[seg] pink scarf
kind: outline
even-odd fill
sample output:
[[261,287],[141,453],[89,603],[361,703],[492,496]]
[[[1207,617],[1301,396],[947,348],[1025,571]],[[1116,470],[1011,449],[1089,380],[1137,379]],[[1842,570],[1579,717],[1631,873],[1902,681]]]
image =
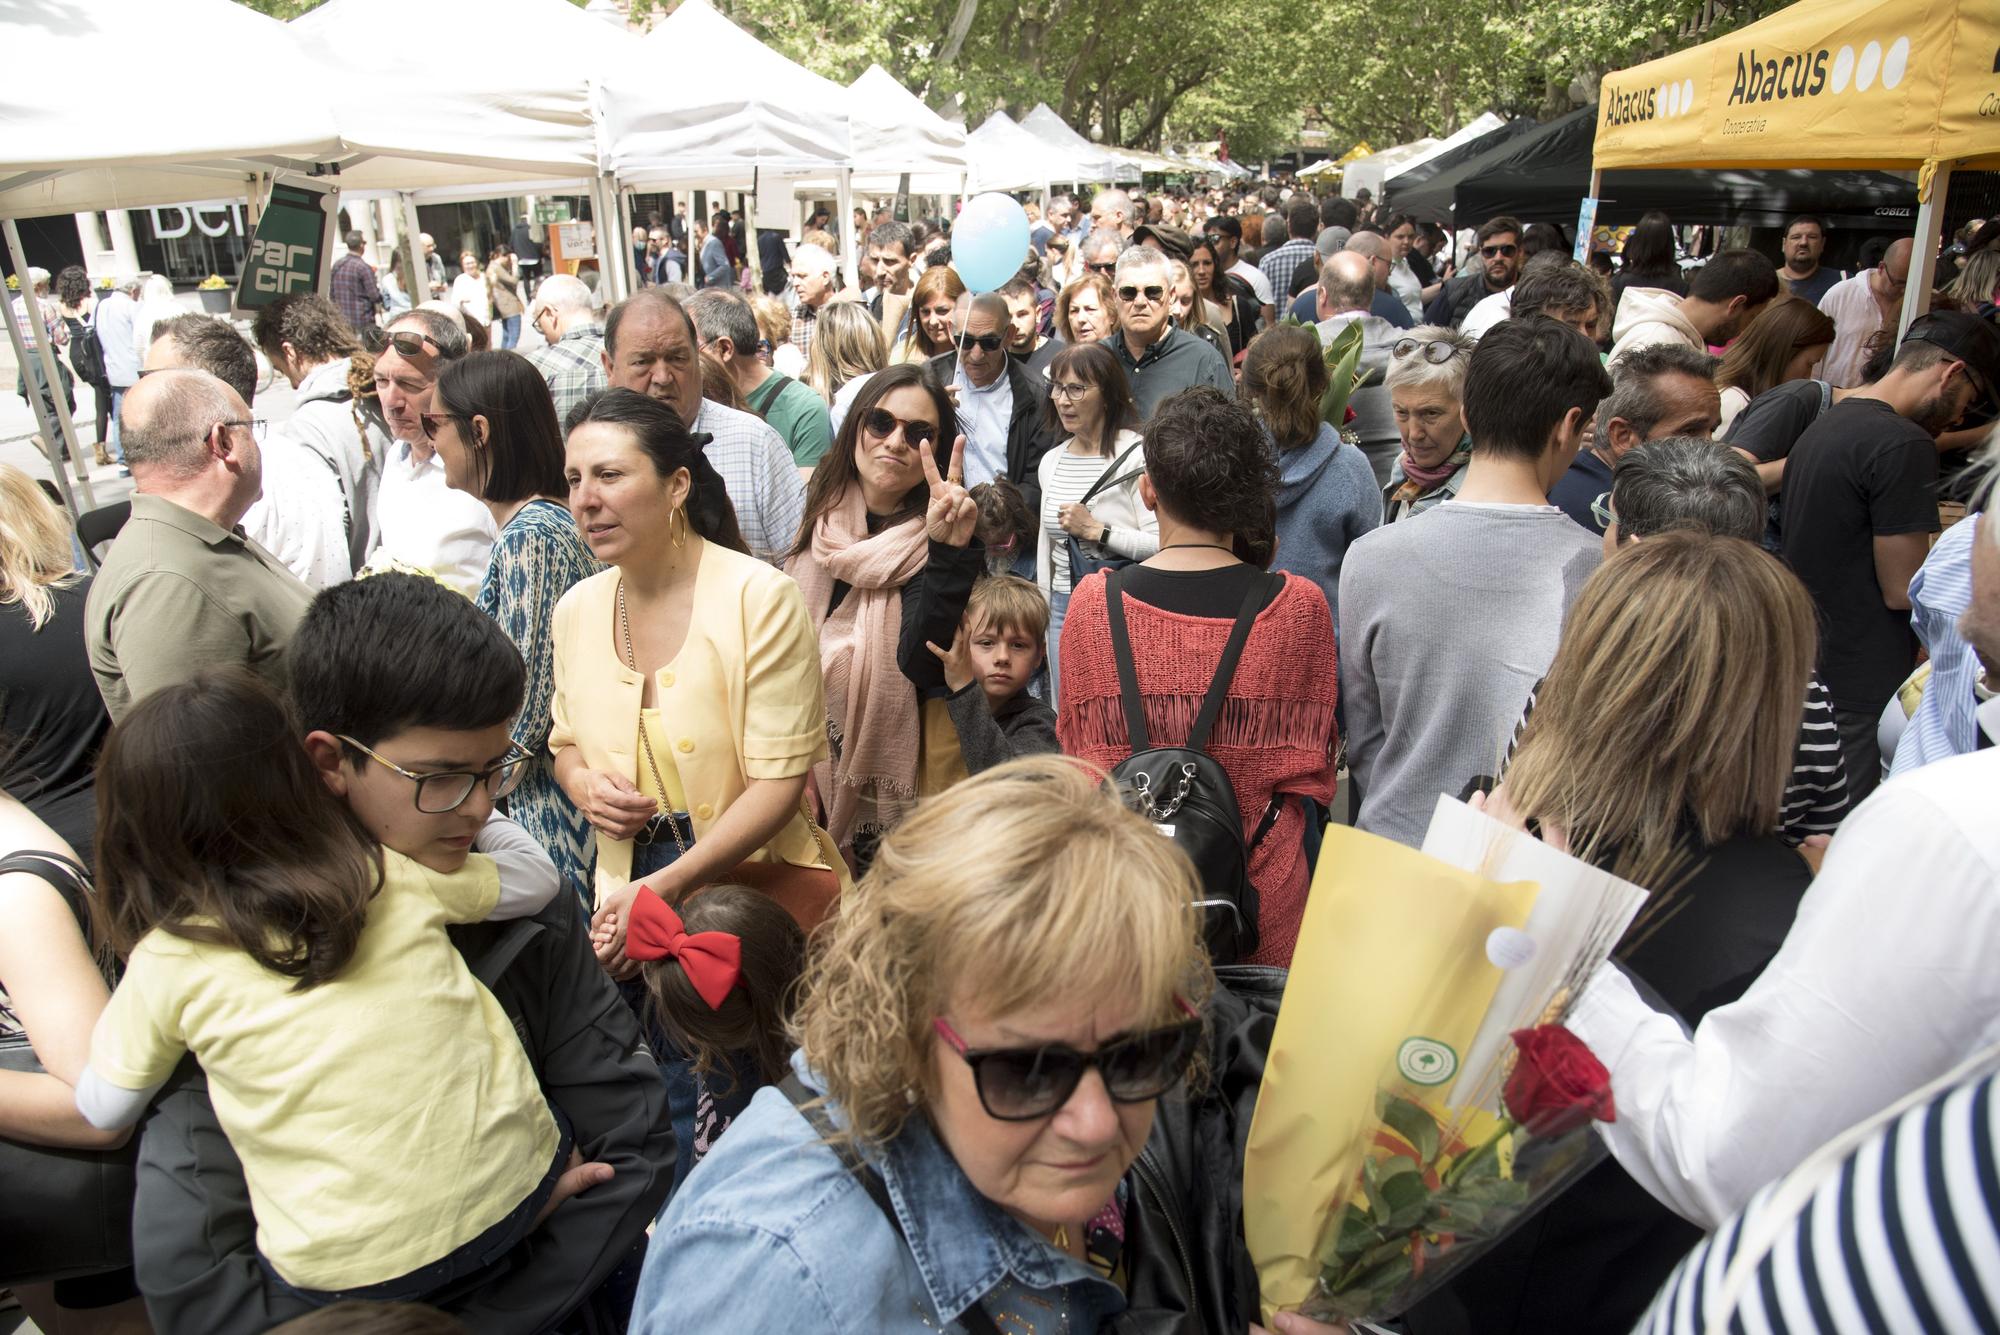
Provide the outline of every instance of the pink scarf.
[[[916,691],[898,667],[903,586],[924,567],[929,547],[921,514],[871,536],[859,487],[850,485],[840,502],[818,518],[809,551],[791,559],[786,568],[802,588],[810,615],[818,625],[832,756],[814,769],[815,781],[828,810],[826,827],[841,847],[849,848],[859,832],[887,833],[914,804],[920,752],[920,715]],[[851,586],[838,607],[828,613],[836,580]]]

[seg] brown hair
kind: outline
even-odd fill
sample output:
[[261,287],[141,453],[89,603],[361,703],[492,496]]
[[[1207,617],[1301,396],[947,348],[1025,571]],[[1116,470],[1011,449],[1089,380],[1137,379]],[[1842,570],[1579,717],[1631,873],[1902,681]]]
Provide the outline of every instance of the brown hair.
[[[1048,381],[1052,386],[1064,377],[1072,375],[1098,388],[1103,413],[1103,420],[1098,447],[1103,454],[1111,455],[1119,432],[1140,427],[1140,418],[1129,377],[1117,356],[1100,343],[1066,344],[1048,363]],[[1044,424],[1052,430],[1061,432],[1061,420],[1056,410],[1053,394],[1047,394],[1043,402]]]
[[208,669],[142,699],[110,732],[97,769],[99,907],[105,939],[122,958],[151,930],[238,950],[305,989],[333,979],[351,960],[382,877],[381,854],[343,803],[327,790],[302,745],[300,730],[280,697],[242,667]]
[[747,407],[728,369],[713,354],[703,351],[697,354],[701,362],[702,397],[737,411],[747,411]]
[[[644,975],[654,1014],[669,1038],[694,1057],[696,1072],[723,1072],[733,1086],[736,1073],[767,1084],[783,1079],[790,1050],[786,1029],[795,1000],[795,985],[804,967],[805,935],[791,915],[762,892],[736,884],[717,884],[685,900],[679,909],[686,932],[725,932],[741,941],[741,977],[717,1008],[711,1008],[697,992],[679,962],[670,958],[646,963]],[[747,1053],[755,1066],[753,1071],[732,1073],[727,1057],[734,1053]]]
[[1109,322],[1109,332],[1117,332],[1121,327],[1114,287],[1110,278],[1098,272],[1086,271],[1064,286],[1055,303],[1053,317],[1058,336],[1067,344],[1076,345],[1069,319],[1070,308],[1076,292],[1086,286],[1097,292],[1101,306]]
[[[805,506],[797,539],[788,556],[810,553],[818,518],[840,504],[849,487],[860,485],[854,459],[856,442],[868,416],[888,394],[905,387],[916,387],[928,394],[938,418],[938,432],[930,447],[941,474],[947,468],[952,441],[958,433],[957,418],[949,395],[929,363],[903,363],[873,374],[856,396],[831,447],[821,457],[807,481]],[[893,524],[922,513],[929,494],[927,484],[920,478],[888,520]]]
[[1330,385],[1321,344],[1316,332],[1302,326],[1279,326],[1262,332],[1250,342],[1242,366],[1243,392],[1271,432],[1278,447],[1285,450],[1300,448],[1316,440],[1321,424],[1320,401]]
[[968,599],[966,617],[968,628],[977,628],[982,622],[997,630],[1011,630],[1024,634],[1044,647],[1050,618],[1050,606],[1047,598],[1037,584],[1016,575],[985,575],[976,581]]
[[1682,528],[1625,545],[1589,579],[1565,621],[1558,651],[1503,784],[1509,801],[1524,816],[1566,828],[1579,855],[1656,891],[1687,851],[1681,842],[1688,833],[1705,849],[1739,834],[1770,834],[1777,826],[1816,649],[1815,610],[1802,584],[1785,566],[1742,539]]
[[1037,539],[1034,519],[1019,488],[1005,477],[973,486],[967,493],[977,507],[975,534],[987,552],[987,566],[990,573],[1006,573],[1018,557],[1032,553]]
[[1779,384],[1789,362],[1799,352],[1814,346],[1831,345],[1835,336],[1835,322],[1811,303],[1786,294],[1770,301],[1724,353],[1715,372],[1715,383],[1721,388],[1737,388],[1753,399]]
[[957,274],[949,265],[932,265],[919,276],[912,291],[909,309],[909,326],[906,338],[909,345],[926,358],[952,351],[949,340],[938,346],[930,346],[923,333],[920,314],[926,305],[939,298],[955,303],[968,290]]

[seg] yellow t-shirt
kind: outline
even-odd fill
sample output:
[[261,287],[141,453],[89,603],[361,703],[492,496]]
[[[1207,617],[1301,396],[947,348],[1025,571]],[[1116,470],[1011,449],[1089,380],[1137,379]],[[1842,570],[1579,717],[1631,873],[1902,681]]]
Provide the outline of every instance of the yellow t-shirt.
[[354,958],[336,978],[304,991],[232,948],[194,942],[156,930],[141,939],[93,1035],[91,1065],[109,1082],[133,1090],[158,1084],[190,1050],[204,1067],[216,1116],[241,1160],[256,1219],[258,1248],[286,1281],[303,1289],[340,1290],[392,1280],[441,1258],[507,1217],[547,1175],[558,1141],[557,1128],[512,1024],[492,994],[474,978],[445,933],[447,923],[482,921],[497,904],[499,882],[492,859],[474,854],[457,874],[439,874],[385,848],[385,882],[369,911]]

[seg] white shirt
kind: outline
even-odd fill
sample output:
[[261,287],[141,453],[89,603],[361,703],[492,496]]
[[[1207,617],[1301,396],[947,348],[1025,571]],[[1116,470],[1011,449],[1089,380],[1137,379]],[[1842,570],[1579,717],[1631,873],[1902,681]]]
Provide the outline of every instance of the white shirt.
[[[1844,821],[1777,955],[1739,1001],[1709,1012],[1690,1040],[1677,1021],[1646,1006],[1625,976],[1608,965],[1594,977],[1567,1022],[1610,1070],[1618,1121],[1598,1126],[1622,1166],[1655,1197],[1704,1228],[1713,1228],[1831,1137],[1954,1067],[1969,1054],[2000,1039],[2000,761],[2000,750],[1987,749],[1945,759],[1891,779]],[[1981,706],[1979,723],[1989,736],[2000,736],[2000,700]]]
[[453,281],[451,291],[452,303],[464,314],[484,325],[492,322],[492,307],[489,289],[483,277],[461,272]]
[[482,501],[446,485],[444,468],[435,455],[420,462],[408,442],[397,440],[384,462],[377,502],[378,546],[368,566],[377,571],[401,566],[430,572],[469,597],[476,595],[485,575],[497,534],[490,512]]
[[1477,339],[1494,326],[1511,318],[1511,305],[1513,286],[1501,291],[1484,297],[1472,307],[1460,329],[1466,336]]
[[278,431],[271,431],[261,445],[262,495],[244,515],[241,524],[246,534],[272,554],[296,576],[317,591],[352,577],[352,564],[346,527],[346,505],[339,475],[323,456]]
[[804,352],[789,342],[783,342],[772,349],[772,369],[793,379],[803,380],[807,369],[807,359]]
[[1822,377],[1837,388],[1851,388],[1861,384],[1861,370],[1867,359],[1866,342],[1883,327],[1883,317],[1870,286],[1875,270],[1869,268],[1836,284],[1820,300],[1818,308],[1836,322],[1836,336],[1823,361]]
[[1275,305],[1275,300],[1270,281],[1259,268],[1251,265],[1239,258],[1226,272],[1243,279],[1252,287],[1256,300],[1263,305]]
[[1006,476],[1008,471],[1008,438],[1013,406],[1011,379],[1004,366],[992,384],[982,388],[971,384],[961,361],[954,373],[953,385],[958,391],[958,426],[965,436],[964,485],[968,488]]

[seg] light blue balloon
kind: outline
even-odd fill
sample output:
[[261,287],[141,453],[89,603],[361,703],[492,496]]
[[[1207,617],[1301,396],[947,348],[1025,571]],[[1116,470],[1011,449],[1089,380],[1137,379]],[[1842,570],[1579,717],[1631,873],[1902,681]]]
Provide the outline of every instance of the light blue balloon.
[[1030,228],[1023,206],[1006,194],[993,192],[975,196],[965,204],[950,234],[952,265],[969,291],[976,294],[994,291],[1011,279],[1026,262],[1030,244]]

